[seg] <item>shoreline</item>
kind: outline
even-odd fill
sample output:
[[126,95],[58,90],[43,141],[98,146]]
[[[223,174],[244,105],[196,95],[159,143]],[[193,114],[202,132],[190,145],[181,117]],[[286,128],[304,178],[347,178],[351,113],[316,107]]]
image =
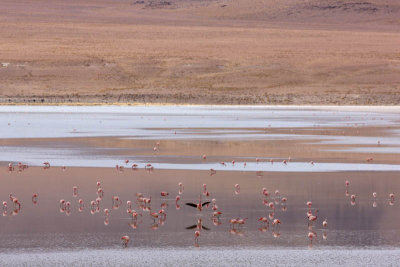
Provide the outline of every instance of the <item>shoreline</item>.
[[312,94],[308,95],[303,93],[263,94],[227,94],[216,93],[204,94],[195,94],[185,93],[160,94],[154,93],[120,94],[55,95],[6,96],[0,96],[0,105],[154,105],[226,105],[230,106],[235,105],[276,105],[301,106],[305,105],[328,106],[394,106],[400,105],[400,94],[386,93],[367,94],[363,93],[357,94],[356,93],[348,94],[341,93],[335,94]]
[[[329,104],[325,105],[317,104],[314,105],[310,104],[303,105],[295,104],[291,105],[279,104],[244,104],[240,105],[238,104],[205,104],[183,103],[153,102],[150,103],[146,102],[137,102],[133,103],[125,102],[111,102],[107,103],[95,102],[57,102],[35,103],[21,103],[17,102],[13,103],[4,103],[0,102],[0,112],[5,112],[12,111],[13,108],[24,107],[38,108],[55,107],[79,107],[102,108],[110,108],[114,107],[118,108],[139,107],[189,107],[200,108],[204,107],[213,108],[233,108],[244,109],[248,108],[263,109],[281,109],[295,110],[299,109],[306,110],[315,110],[315,109],[327,111],[348,111],[371,112],[375,112],[384,113],[389,112],[400,113],[400,105],[335,105]],[[34,112],[36,110],[30,110],[30,112]],[[67,111],[71,112],[72,110]]]

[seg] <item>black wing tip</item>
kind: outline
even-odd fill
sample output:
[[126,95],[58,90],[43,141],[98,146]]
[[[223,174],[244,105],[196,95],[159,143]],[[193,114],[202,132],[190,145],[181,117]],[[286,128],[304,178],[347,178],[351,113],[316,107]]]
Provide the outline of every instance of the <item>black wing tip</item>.
[[210,201],[206,202],[205,202],[201,205],[203,206],[207,205],[211,203]]

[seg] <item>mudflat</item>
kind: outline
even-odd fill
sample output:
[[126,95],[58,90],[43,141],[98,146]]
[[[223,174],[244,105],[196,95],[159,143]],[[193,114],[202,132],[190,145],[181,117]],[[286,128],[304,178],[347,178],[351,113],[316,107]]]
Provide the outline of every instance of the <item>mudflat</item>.
[[373,0],[363,2],[351,0],[341,1],[325,0],[297,1],[247,0],[205,1],[155,0],[131,1],[120,0],[114,1],[99,0],[79,1],[17,1],[6,0],[1,3],[0,18],[0,102],[5,103],[67,103],[71,102],[98,103],[138,103],[251,104],[310,104],[395,105],[400,103],[400,4],[394,0],[379,1]]

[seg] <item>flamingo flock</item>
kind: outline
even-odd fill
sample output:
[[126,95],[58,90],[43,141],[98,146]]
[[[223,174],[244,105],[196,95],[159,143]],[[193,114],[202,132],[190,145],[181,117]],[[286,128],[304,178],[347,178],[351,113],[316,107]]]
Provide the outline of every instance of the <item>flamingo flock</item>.
[[[149,216],[151,229],[155,230],[166,223],[168,211],[170,192],[165,191],[160,191],[159,198],[162,202],[159,208],[154,209],[152,206],[152,196],[146,196],[138,191],[136,194],[136,199],[125,201],[126,213],[129,219],[128,225],[133,229],[137,229],[138,225],[142,223],[146,216]],[[208,215],[215,226],[219,226],[225,223],[229,225],[229,233],[240,236],[244,235],[243,229],[250,218],[237,216],[229,218],[223,217],[224,213],[220,209],[215,198],[210,199],[214,194],[209,191],[207,184],[203,184],[198,196],[198,202],[184,202],[183,204],[189,208],[193,208],[199,213],[203,213],[209,209]],[[265,212],[257,220],[260,225],[258,229],[261,232],[266,232],[271,228],[273,237],[277,238],[281,236],[280,227],[283,222],[276,216],[283,212],[287,212],[288,201],[287,197],[282,196],[279,189],[271,192],[265,187],[261,189],[260,198]],[[312,247],[314,241],[317,237],[317,223],[319,218],[319,209],[314,208],[314,204],[310,201],[306,201],[307,210],[306,214],[308,231],[307,236],[309,240],[309,247]],[[85,207],[83,199],[79,198],[79,186],[75,184],[72,188],[72,199],[68,200],[63,198],[59,200],[59,211],[67,216],[71,216],[73,202],[77,202],[79,212],[83,212]],[[102,206],[104,206],[105,193],[100,180],[96,184],[93,188],[92,200],[90,201],[89,210],[92,215],[100,212]],[[12,192],[9,196],[11,204],[10,206],[7,201],[3,201],[3,216],[16,215],[20,212],[22,206],[20,201]],[[118,195],[112,195],[110,201],[110,208],[103,208],[104,225],[108,226],[110,222],[110,217],[114,210],[118,210],[124,203]],[[208,231],[211,229],[204,225],[204,217],[197,219],[197,223],[185,229],[195,229],[193,234],[195,247],[199,247],[202,231]],[[180,211],[185,189],[183,182],[177,183],[177,194],[173,200],[175,200],[175,209]],[[350,206],[355,206],[359,198],[357,194],[351,191],[350,184],[350,180],[345,180],[345,195],[350,201]],[[16,165],[9,163],[7,168],[10,173],[16,171],[21,172],[29,168],[26,164],[19,163]],[[325,241],[327,237],[328,220],[326,217],[320,224],[322,227],[322,237]],[[239,184],[234,184],[232,197],[234,198],[241,194],[241,188]],[[121,239],[123,247],[127,247],[131,239],[128,235],[123,235]],[[395,202],[395,197],[394,193],[390,193],[387,200],[389,205],[393,206]],[[377,208],[378,193],[372,192],[373,208]],[[144,165],[144,170],[150,173],[154,172],[154,167],[149,163]],[[35,192],[32,196],[32,202],[35,206],[39,201],[39,194]],[[47,171],[50,167],[50,162],[43,162],[43,169]],[[116,165],[117,172],[123,172],[125,168],[123,165]],[[139,165],[134,163],[131,169],[135,171],[139,169]],[[282,162],[284,165],[290,163],[290,157]],[[155,153],[159,150],[159,143],[154,148]],[[262,177],[262,172],[256,172],[257,177]],[[207,157],[204,153],[201,159],[206,161]],[[216,171],[211,169],[211,175],[215,175]],[[130,160],[125,160],[125,165],[129,164]],[[221,161],[221,165],[225,166],[227,164]],[[66,171],[65,165],[61,169]],[[255,162],[260,163],[259,158]],[[231,164],[235,164],[234,159]]]

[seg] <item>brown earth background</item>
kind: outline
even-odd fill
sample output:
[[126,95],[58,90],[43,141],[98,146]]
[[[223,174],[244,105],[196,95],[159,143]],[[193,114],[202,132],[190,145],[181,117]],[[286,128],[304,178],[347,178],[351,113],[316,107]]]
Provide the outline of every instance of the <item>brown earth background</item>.
[[98,0],[32,0],[28,1],[2,0],[0,11],[0,102],[5,103],[179,103],[204,104],[313,104],[396,105],[400,103],[400,1],[394,0]]

